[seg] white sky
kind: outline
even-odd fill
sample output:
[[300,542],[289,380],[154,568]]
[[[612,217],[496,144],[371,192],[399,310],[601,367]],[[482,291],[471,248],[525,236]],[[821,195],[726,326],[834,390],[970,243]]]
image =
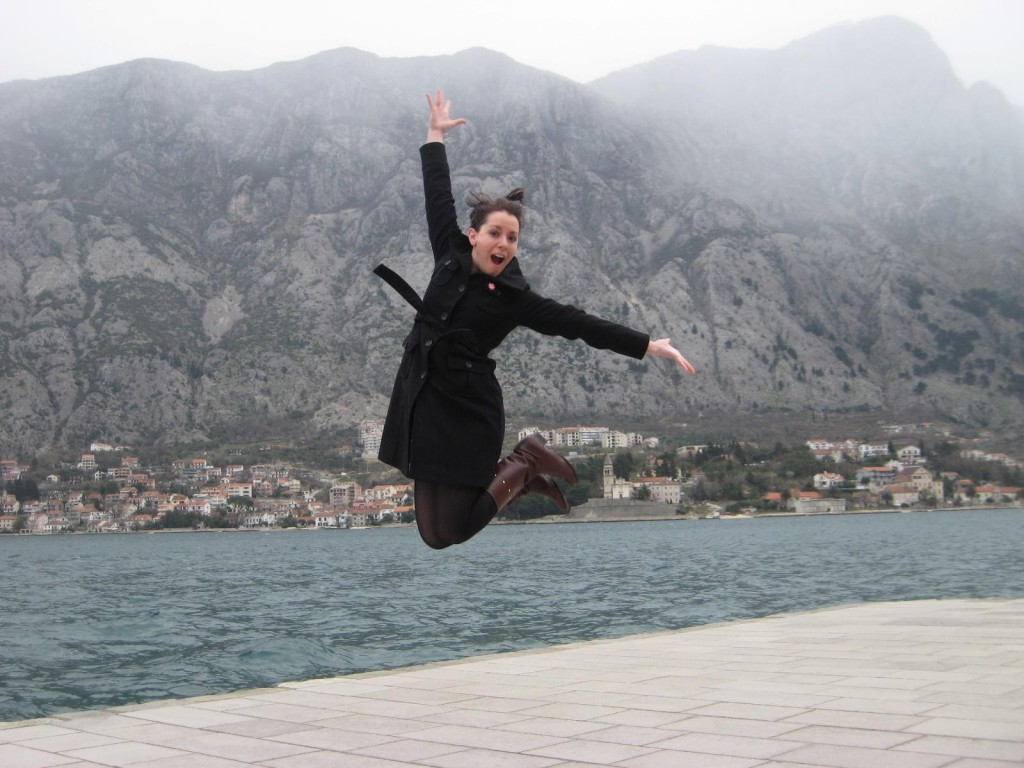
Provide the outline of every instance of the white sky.
[[450,54],[476,45],[504,53],[519,62],[584,82],[658,56],[709,44],[740,48],[774,48],[833,24],[885,15],[898,15],[924,27],[948,57],[964,85],[987,79],[1016,104],[1024,106],[1024,0],[589,0],[449,0],[445,3],[402,0],[39,0],[0,0],[0,82],[71,74],[147,56],[189,62],[211,70],[257,69],[279,61],[301,59],[324,50],[349,46],[387,57]]

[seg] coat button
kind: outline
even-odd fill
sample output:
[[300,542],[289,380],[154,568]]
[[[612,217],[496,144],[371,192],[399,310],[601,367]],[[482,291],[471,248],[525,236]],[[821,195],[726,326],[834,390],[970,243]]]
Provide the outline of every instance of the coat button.
[[433,340],[428,339],[425,344],[426,347],[431,347],[433,343]]
[[460,284],[458,287],[458,290],[460,293],[465,291],[466,286],[464,284]]
[[421,379],[425,379],[427,374],[425,371],[420,373],[420,377]]
[[442,320],[445,321],[447,320],[449,315],[448,314],[447,312],[443,312],[440,317],[441,317]]
[[465,366],[467,369],[472,368],[472,363],[468,361],[466,361],[465,364]]

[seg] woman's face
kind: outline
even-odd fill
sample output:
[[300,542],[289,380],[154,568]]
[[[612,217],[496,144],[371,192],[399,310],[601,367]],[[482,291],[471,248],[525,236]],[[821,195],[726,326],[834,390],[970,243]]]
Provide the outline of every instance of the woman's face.
[[516,255],[519,238],[519,222],[512,214],[502,211],[493,211],[487,217],[483,225],[477,230],[470,228],[467,233],[472,249],[473,270],[494,277],[498,276]]

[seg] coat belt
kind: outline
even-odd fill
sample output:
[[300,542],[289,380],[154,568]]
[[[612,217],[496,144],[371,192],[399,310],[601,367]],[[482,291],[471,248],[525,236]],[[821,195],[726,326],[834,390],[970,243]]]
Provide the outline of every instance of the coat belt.
[[410,285],[398,274],[382,263],[373,270],[373,274],[375,274],[382,279],[395,290],[415,309],[426,319],[431,317],[422,299]]
[[458,345],[465,354],[477,356],[487,359],[486,354],[479,351],[479,342],[475,333],[467,328],[447,328],[444,323],[427,308],[423,300],[409,284],[398,274],[383,264],[379,264],[372,272],[382,279],[401,295],[417,312],[417,319],[421,321],[436,334],[438,342],[443,340],[449,345]]

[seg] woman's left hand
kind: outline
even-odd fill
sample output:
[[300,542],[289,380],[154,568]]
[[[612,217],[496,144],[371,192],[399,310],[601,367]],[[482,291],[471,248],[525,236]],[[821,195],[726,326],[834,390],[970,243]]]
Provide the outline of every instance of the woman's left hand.
[[682,370],[691,375],[696,375],[696,371],[692,364],[675,348],[671,345],[669,337],[664,339],[652,340],[648,344],[647,354],[672,360],[678,364]]

